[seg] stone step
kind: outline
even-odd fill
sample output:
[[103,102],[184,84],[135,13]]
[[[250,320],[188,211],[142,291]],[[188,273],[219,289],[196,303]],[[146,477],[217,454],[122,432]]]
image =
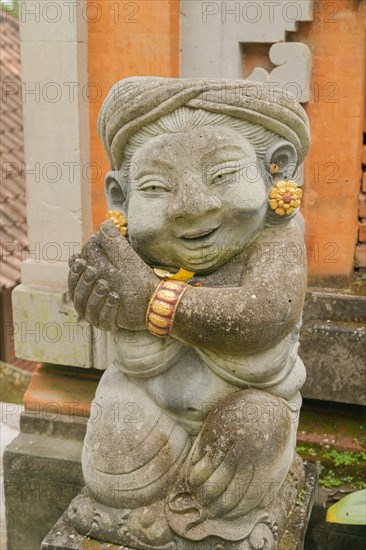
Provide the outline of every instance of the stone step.
[[310,290],[307,296],[304,309],[303,322],[300,337],[301,346],[299,353],[305,364],[307,372],[307,381],[302,390],[302,395],[307,398],[362,405],[366,405],[366,308],[366,297],[358,296],[351,296],[322,291]]

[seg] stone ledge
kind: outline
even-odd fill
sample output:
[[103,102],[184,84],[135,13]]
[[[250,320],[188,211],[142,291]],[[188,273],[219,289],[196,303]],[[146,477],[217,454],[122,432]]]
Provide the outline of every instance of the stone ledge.
[[303,397],[307,398],[361,405],[366,405],[366,398],[364,392],[366,354],[365,356],[366,332],[364,324],[366,320],[366,297],[358,296],[347,296],[322,289],[312,289],[307,294],[303,314],[303,325],[301,330],[299,355],[303,359],[307,372],[307,380],[301,392]]
[[44,363],[54,363],[67,366],[71,365],[83,368],[89,368],[93,366],[92,353],[93,334],[91,326],[84,321],[80,321],[78,315],[68,297],[67,289],[63,287],[51,287],[21,284],[14,289],[12,296],[14,327],[14,338],[16,355],[21,358]]
[[306,296],[303,313],[304,322],[315,321],[320,319],[334,321],[343,321],[343,323],[351,322],[358,323],[366,323],[366,296],[346,295],[333,289],[319,288],[309,288]]
[[8,550],[35,550],[40,547],[41,541],[59,516],[81,489],[83,484],[81,464],[82,441],[71,441],[33,434],[20,433],[4,451],[4,491],[7,522]]

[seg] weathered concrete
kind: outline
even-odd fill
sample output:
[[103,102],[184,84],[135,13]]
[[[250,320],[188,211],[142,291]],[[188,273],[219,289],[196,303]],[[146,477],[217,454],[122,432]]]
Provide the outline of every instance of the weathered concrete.
[[304,462],[305,474],[305,483],[303,489],[300,493],[290,514],[287,527],[278,545],[278,550],[303,550],[305,537],[308,525],[311,515],[316,495],[319,467],[317,463],[308,462]]
[[366,361],[366,297],[351,296],[316,290],[312,290],[307,294],[303,314],[303,325],[300,338],[301,344],[299,353],[307,366],[307,379],[303,389],[303,397],[332,401],[365,405],[366,401],[365,389],[366,381],[365,365]]
[[[0,405],[0,482],[2,489],[4,486],[3,463],[3,454],[5,449],[18,434],[19,432],[19,427],[20,415],[22,407],[11,403],[5,403],[1,402]],[[4,500],[2,500],[2,504],[0,507],[0,549],[7,549],[6,532],[6,525]]]
[[55,438],[57,446],[58,439],[62,439],[79,441],[83,441],[86,432],[87,418],[82,416],[62,414],[54,414],[42,411],[42,415],[37,411],[24,410],[20,419],[20,425],[22,434],[34,434],[38,436],[48,436],[48,444]]
[[[67,290],[67,262],[71,252],[78,251],[91,232],[91,214],[89,162],[89,118],[87,52],[87,20],[83,11],[85,3],[77,3],[72,7],[58,1],[51,5],[33,0],[19,1],[25,155],[26,163],[27,215],[29,247],[27,259],[22,265],[22,285],[13,293],[15,333],[15,345],[18,356],[37,361],[47,361],[85,367],[91,366],[91,344],[79,336],[85,326],[79,326],[73,312],[59,313],[57,307],[62,310],[64,295]],[[63,331],[61,338],[43,337],[37,340],[34,335],[40,325],[57,327]],[[77,344],[72,352],[67,329],[75,330]],[[71,323],[67,328],[65,322]]]
[[38,435],[34,433],[25,434],[21,432],[4,451],[4,474],[5,478],[4,489],[6,511],[8,542],[8,550],[34,550],[39,547],[45,535],[72,499],[80,490],[83,484],[81,468],[81,459],[82,441],[64,439]]
[[268,55],[275,68],[269,73],[259,66],[247,78],[252,81],[263,82],[269,87],[285,88],[293,93],[302,102],[309,101],[310,95],[311,49],[303,43],[286,42],[288,32],[296,31],[299,21],[309,21],[313,20],[314,0],[298,0],[290,3],[272,2],[265,3],[248,1],[216,2],[195,2],[191,0],[181,0],[181,73],[182,77],[201,78],[226,78],[233,79],[242,78],[246,62],[246,44],[273,44]]
[[12,294],[13,314],[15,322],[14,330],[17,356],[35,361],[54,363],[61,365],[69,365],[87,368],[92,367],[92,327],[84,321],[79,321],[78,316],[68,296],[66,287],[63,292],[53,286],[27,285],[22,284],[15,288]]
[[303,313],[303,319],[305,324],[322,319],[327,321],[346,324],[366,324],[366,297],[346,294],[343,294],[332,289],[323,289],[309,288],[305,301]]

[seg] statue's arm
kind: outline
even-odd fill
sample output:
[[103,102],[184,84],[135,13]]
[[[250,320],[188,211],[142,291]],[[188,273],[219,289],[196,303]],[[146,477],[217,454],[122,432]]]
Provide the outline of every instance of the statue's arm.
[[235,288],[188,287],[176,311],[172,335],[176,338],[192,346],[232,353],[251,352],[271,347],[278,342],[292,330],[300,318],[306,289],[306,256],[303,238],[293,221],[289,226],[266,230],[257,243],[242,280],[242,286]]
[[[278,342],[292,330],[300,318],[305,293],[306,279],[306,260],[303,238],[295,223],[291,222],[287,227],[265,230],[257,241],[244,269],[241,287],[188,287],[178,306],[174,320],[172,336],[191,346],[232,353],[253,352],[269,348]],[[95,326],[108,330],[113,330],[118,327],[133,330],[144,330],[146,310],[151,296],[159,282],[152,269],[144,263],[124,238],[120,237],[111,222],[105,222],[99,235],[91,239],[83,249],[82,256],[71,262],[72,266],[69,277],[70,294],[80,316]]]

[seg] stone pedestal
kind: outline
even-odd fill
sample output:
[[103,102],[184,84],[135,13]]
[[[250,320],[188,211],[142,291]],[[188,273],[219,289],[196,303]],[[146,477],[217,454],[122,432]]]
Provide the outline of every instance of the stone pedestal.
[[[39,547],[44,537],[83,486],[83,478],[81,464],[82,447],[91,400],[94,394],[100,375],[89,370],[76,377],[76,369],[53,366],[44,366],[35,373],[24,397],[25,408],[20,418],[20,433],[7,447],[4,453],[4,493],[6,508],[7,530],[7,550],[33,550]],[[8,417],[12,414],[9,410]]]
[[[306,531],[313,505],[317,483],[318,471],[318,467],[316,463],[305,463],[305,485],[299,496],[293,509],[290,515],[287,527],[277,547],[278,550],[303,550]],[[79,534],[73,527],[67,517],[66,511],[45,538],[41,546],[41,550],[133,550],[131,547],[121,546],[99,541]],[[220,543],[220,550],[229,550],[232,543],[224,542]],[[193,543],[192,550],[197,546]]]

